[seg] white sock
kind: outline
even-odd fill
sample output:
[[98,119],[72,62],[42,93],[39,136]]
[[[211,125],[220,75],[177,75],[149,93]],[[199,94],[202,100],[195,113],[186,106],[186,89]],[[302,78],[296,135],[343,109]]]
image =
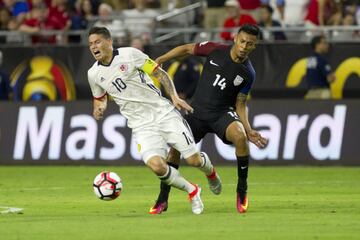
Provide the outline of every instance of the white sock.
[[209,158],[205,152],[200,152],[200,154],[202,161],[202,165],[198,168],[203,172],[204,172],[206,176],[208,176],[212,174],[213,173],[213,169],[214,169],[212,164]]
[[167,171],[165,175],[159,177],[161,181],[168,185],[170,185],[174,187],[187,192],[190,193],[194,191],[196,189],[194,185],[193,185],[181,176],[178,170],[170,166],[169,165]]

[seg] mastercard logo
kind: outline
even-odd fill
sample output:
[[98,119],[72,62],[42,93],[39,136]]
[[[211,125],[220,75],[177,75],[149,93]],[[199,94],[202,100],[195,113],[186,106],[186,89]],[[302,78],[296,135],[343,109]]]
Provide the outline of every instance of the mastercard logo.
[[67,67],[59,61],[55,60],[48,56],[36,56],[28,60],[23,61],[14,69],[10,76],[11,84],[13,88],[15,100],[24,101],[49,100],[53,101],[60,100],[74,100],[76,97],[74,81]]

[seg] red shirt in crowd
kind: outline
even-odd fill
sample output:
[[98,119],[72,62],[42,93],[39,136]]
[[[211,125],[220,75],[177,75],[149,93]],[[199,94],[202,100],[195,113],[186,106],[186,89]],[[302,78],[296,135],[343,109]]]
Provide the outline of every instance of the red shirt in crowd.
[[47,23],[53,26],[55,30],[60,30],[64,29],[67,25],[67,23],[70,19],[68,13],[64,10],[61,9],[57,7],[50,7],[47,19]]
[[[223,27],[226,28],[232,28],[239,27],[244,24],[248,23],[249,24],[257,24],[254,18],[253,18],[249,15],[245,14],[241,14],[238,20],[236,20],[233,18],[227,18],[224,23]],[[233,40],[234,37],[231,31],[230,32],[226,31],[223,31],[221,34],[221,38],[228,41],[231,40]]]
[[[55,28],[47,22],[41,22],[39,19],[35,18],[31,18],[26,20],[25,20],[24,24],[31,27],[38,27],[42,30],[51,30]],[[56,43],[56,37],[53,35],[33,35],[32,38],[32,43]]]
[[[316,25],[320,25],[319,10],[319,5],[318,0],[310,0],[310,2],[308,8],[308,12],[305,18],[305,20],[309,21]],[[324,16],[323,17],[324,23],[325,25],[325,20],[329,18],[331,16],[332,12],[332,6],[331,1],[326,0],[325,3],[323,11]]]
[[308,12],[306,18],[305,16],[305,20],[307,20],[315,24],[315,25],[319,25],[319,23],[318,8],[319,8],[317,0],[311,0],[308,7]]
[[261,5],[261,1],[259,0],[238,0],[239,3],[241,7],[241,9],[248,10],[253,10],[259,8]]

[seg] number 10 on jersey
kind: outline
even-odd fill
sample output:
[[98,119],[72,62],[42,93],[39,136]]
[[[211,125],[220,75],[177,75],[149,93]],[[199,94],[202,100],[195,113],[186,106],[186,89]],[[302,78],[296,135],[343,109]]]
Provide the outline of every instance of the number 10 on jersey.
[[112,83],[119,92],[120,92],[125,89],[126,89],[127,86],[125,82],[120,78],[116,78]]

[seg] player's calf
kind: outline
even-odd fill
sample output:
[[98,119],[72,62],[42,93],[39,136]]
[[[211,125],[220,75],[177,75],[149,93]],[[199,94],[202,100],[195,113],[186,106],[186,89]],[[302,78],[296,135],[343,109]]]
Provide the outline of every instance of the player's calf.
[[158,176],[163,176],[167,171],[167,165],[165,161],[164,162],[160,156],[154,156],[152,157],[146,161],[146,165]]
[[198,152],[187,158],[186,159],[187,163],[190,165],[198,168],[205,173],[206,176],[208,176],[212,174],[214,169],[212,164],[206,153],[203,152],[199,153]]
[[196,152],[196,153],[192,155],[189,157],[185,158],[186,162],[190,165],[194,167],[201,167],[203,163],[203,161],[199,152]]

